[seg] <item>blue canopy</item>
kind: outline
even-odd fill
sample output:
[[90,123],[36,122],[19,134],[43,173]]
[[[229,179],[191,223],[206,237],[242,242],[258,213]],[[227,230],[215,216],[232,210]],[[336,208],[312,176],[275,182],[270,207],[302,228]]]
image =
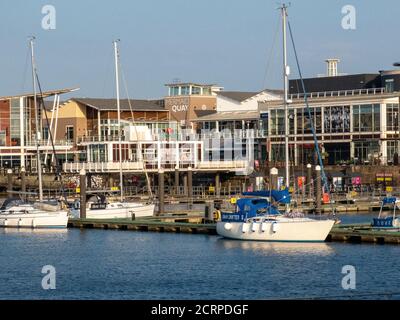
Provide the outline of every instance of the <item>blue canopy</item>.
[[244,192],[243,195],[250,196],[266,197],[270,197],[270,196],[277,202],[279,202],[285,204],[289,204],[291,200],[291,197],[288,189],[287,188],[283,190],[268,190],[249,192]]
[[256,217],[257,215],[264,214],[280,214],[279,210],[275,207],[268,201],[266,199],[258,198],[242,198],[237,200],[236,204],[238,210],[234,213],[222,213],[222,221],[243,221],[248,218]]
[[394,204],[396,201],[396,197],[385,197],[384,199],[383,197],[382,203],[383,205],[388,204]]

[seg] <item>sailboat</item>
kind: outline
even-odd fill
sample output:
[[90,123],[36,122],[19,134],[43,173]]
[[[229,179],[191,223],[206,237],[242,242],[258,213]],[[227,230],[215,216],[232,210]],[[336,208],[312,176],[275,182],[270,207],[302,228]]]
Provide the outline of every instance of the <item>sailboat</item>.
[[[105,197],[97,197],[97,200],[87,202],[86,214],[86,218],[93,219],[118,218],[132,218],[133,214],[136,217],[149,217],[154,215],[155,204],[151,203],[149,204],[138,202],[125,202],[123,192],[122,154],[121,141],[121,129],[120,108],[119,85],[119,64],[118,59],[119,55],[118,50],[118,44],[119,40],[113,41],[115,63],[116,97],[117,103],[118,125],[118,133],[119,159],[120,167],[119,165],[120,183],[120,201],[112,202],[107,201]],[[70,210],[70,215],[75,218],[80,218],[80,203],[78,199]],[[148,179],[147,174],[145,179]]]
[[[286,180],[286,189],[244,193],[245,198],[238,199],[236,205],[236,211],[229,213],[222,213],[221,220],[217,222],[216,229],[218,234],[227,238],[243,240],[248,240],[294,242],[320,242],[324,241],[335,223],[334,219],[318,219],[306,217],[304,213],[290,209],[290,201],[289,186],[290,182],[289,169],[289,138],[288,103],[288,84],[289,68],[287,62],[286,37],[287,15],[287,5],[282,5],[281,10],[282,18],[283,40],[284,98],[285,122],[285,150],[286,164],[285,168]],[[313,129],[314,141],[319,158],[321,167],[319,169],[323,169],[322,163],[318,148],[318,143],[316,139],[315,131]],[[285,211],[281,213],[276,205],[272,204],[272,201],[279,203],[285,204]],[[306,102],[308,108],[307,99]]]
[[68,220],[68,211],[64,208],[62,202],[50,203],[43,202],[42,177],[41,159],[39,147],[40,141],[40,135],[39,114],[37,102],[36,84],[37,76],[34,55],[34,37],[31,37],[30,42],[32,69],[32,74],[34,97],[36,136],[36,141],[37,165],[39,188],[39,201],[29,203],[25,202],[15,203],[10,202],[8,207],[6,201],[0,209],[0,227],[7,227],[52,228],[66,228]]

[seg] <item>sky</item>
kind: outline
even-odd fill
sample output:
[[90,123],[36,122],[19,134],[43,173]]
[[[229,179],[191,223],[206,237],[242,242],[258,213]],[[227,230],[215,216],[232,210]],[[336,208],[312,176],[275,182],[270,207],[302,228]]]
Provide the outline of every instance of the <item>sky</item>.
[[[161,98],[167,94],[166,84],[178,79],[183,82],[215,84],[228,90],[251,91],[282,87],[282,45],[280,25],[279,2],[274,0],[141,0],[115,0],[111,1],[87,0],[0,0],[0,37],[1,43],[0,66],[0,96],[7,96],[32,91],[28,45],[28,36],[35,35],[35,53],[39,77],[43,90],[77,87],[81,89],[67,96],[107,98],[115,97],[113,40],[120,39],[121,83],[121,97],[144,99]],[[392,63],[400,60],[400,44],[398,40],[400,2],[396,0],[375,1],[371,0],[292,0],[288,10],[303,76],[312,77],[326,72],[325,58],[340,58],[339,72],[348,74],[359,73],[375,73],[381,70],[393,69]],[[51,4],[55,9],[55,29],[49,30],[42,29],[42,7]],[[343,29],[342,24],[342,7],[351,4],[355,9],[355,29]],[[298,77],[291,47],[289,44],[289,63],[291,67],[291,78]]]

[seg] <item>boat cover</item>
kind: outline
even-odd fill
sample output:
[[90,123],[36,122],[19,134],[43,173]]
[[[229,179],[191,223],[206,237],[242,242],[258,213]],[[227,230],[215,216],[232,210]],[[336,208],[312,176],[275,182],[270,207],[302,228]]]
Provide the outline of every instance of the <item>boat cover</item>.
[[383,197],[382,204],[382,205],[389,204],[394,204],[396,201],[396,197],[385,197],[384,199]]
[[248,196],[267,197],[271,197],[277,202],[284,204],[289,204],[291,200],[291,197],[288,189],[287,188],[283,190],[268,190],[249,192],[244,192],[243,195]]
[[237,211],[232,213],[222,213],[222,221],[226,222],[243,221],[249,218],[255,217],[259,215],[268,214],[280,214],[279,210],[275,207],[268,201],[266,199],[254,198],[242,198],[237,200],[236,207],[237,205]]

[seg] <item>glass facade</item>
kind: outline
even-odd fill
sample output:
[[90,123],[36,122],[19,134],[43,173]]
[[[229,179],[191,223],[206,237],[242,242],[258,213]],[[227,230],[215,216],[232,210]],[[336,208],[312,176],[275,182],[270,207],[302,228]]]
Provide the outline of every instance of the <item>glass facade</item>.
[[334,106],[330,107],[324,107],[324,133],[341,133],[350,132],[350,106]]
[[380,131],[380,104],[368,104],[364,105],[353,105],[353,132],[373,132]]
[[399,111],[399,104],[387,104],[386,107],[386,130],[389,131],[398,131],[399,129],[399,123],[398,119]]

